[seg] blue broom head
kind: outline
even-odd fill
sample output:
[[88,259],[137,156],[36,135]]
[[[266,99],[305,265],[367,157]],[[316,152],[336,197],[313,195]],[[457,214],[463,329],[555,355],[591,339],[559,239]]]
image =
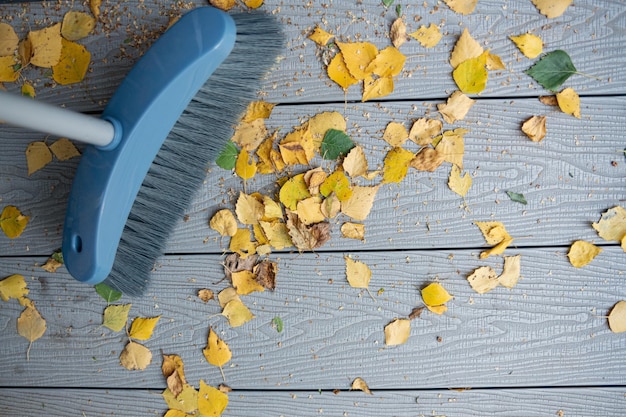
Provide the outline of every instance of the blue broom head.
[[105,281],[106,284],[130,296],[138,296],[144,294],[149,285],[151,271],[155,269],[157,260],[162,254],[173,228],[180,222],[194,197],[206,178],[206,171],[231,137],[235,126],[251,101],[256,99],[263,80],[275,64],[284,47],[284,37],[281,25],[274,16],[258,11],[250,11],[231,15],[236,25],[236,41],[233,50],[198,92],[172,129],[152,164],[142,184],[131,210],[121,237],[112,271]]

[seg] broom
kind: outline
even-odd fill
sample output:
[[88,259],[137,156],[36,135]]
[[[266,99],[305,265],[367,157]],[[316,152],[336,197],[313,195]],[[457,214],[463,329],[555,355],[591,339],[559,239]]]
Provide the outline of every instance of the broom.
[[[78,280],[92,285],[102,282],[130,296],[143,295],[149,284],[150,273],[163,250],[174,225],[182,218],[193,197],[204,181],[208,164],[215,159],[232,134],[233,128],[258,91],[262,80],[272,67],[284,46],[282,30],[275,18],[257,11],[229,15],[211,7],[199,7],[189,12],[163,34],[137,63],[116,91],[99,119],[5,93],[0,94],[0,119],[9,123],[93,143],[85,148],[72,185],[64,225],[62,250],[65,264],[70,274]],[[201,50],[188,58],[185,49]],[[173,66],[182,66],[171,71],[165,67]]]

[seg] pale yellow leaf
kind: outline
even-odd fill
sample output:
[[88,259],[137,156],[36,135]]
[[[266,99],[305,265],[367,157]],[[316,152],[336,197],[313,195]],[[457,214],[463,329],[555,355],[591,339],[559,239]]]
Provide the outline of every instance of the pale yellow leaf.
[[438,26],[432,23],[427,27],[423,24],[418,30],[408,35],[417,40],[423,47],[427,48],[431,48],[437,45],[441,39],[442,35],[440,30]]
[[507,288],[512,288],[516,285],[518,281],[520,276],[521,264],[521,255],[517,255],[513,256],[503,256],[504,261],[503,270],[501,274],[497,278],[499,283],[503,286]]
[[285,248],[293,246],[293,242],[292,242],[288,232],[286,224],[278,221],[268,222],[261,221],[260,225],[269,243],[273,248],[277,250],[281,250]]
[[246,228],[239,228],[235,234],[231,238],[229,245],[229,249],[233,252],[237,253],[244,258],[249,256],[255,254],[256,250],[256,246],[251,240],[250,231]]
[[510,238],[506,238],[499,243],[493,247],[480,253],[479,257],[480,259],[484,259],[492,255],[497,255],[502,254],[511,243],[512,243],[513,239],[509,237]]
[[195,413],[198,408],[198,393],[194,387],[188,384],[184,384],[181,391],[178,395],[174,395],[168,387],[161,395],[170,409],[182,412],[186,415]]
[[602,252],[602,248],[596,246],[588,242],[579,240],[579,241],[574,242],[571,246],[567,256],[574,267],[579,268],[584,266],[590,263],[598,254]]
[[534,142],[539,142],[545,138],[546,132],[546,126],[547,116],[532,116],[523,123],[521,129],[524,134]]
[[510,237],[503,224],[504,223],[493,221],[487,222],[475,222],[475,224],[480,230],[484,237],[488,245],[493,245],[497,244]]
[[421,146],[431,145],[433,137],[439,134],[443,126],[443,122],[439,120],[434,119],[420,118],[413,123],[409,133],[409,139]]
[[365,240],[365,225],[351,222],[346,222],[342,224],[340,229],[342,236],[347,238],[359,240]]
[[360,146],[354,146],[348,153],[342,162],[342,166],[344,170],[349,176],[354,178],[365,175],[368,169],[368,164],[363,148]]
[[232,142],[238,145],[243,149],[251,152],[256,149],[264,140],[269,135],[266,127],[264,118],[257,117],[253,120],[245,121],[245,120],[239,123],[236,128],[231,139]]
[[516,36],[510,36],[510,38],[516,45],[523,54],[528,58],[533,59],[540,55],[543,51],[543,43],[542,39],[538,35],[527,33],[522,35]]
[[36,142],[31,142],[28,146],[26,150],[26,157],[28,169],[28,174],[29,176],[36,172],[44,167],[52,161],[52,154],[50,150],[44,142],[38,141]]
[[126,304],[124,305],[110,305],[105,308],[103,316],[103,326],[108,328],[116,332],[120,331],[125,327],[128,320],[128,315],[132,304]]
[[542,14],[549,18],[553,18],[561,16],[565,11],[569,5],[574,1],[572,0],[532,0],[533,3]]
[[479,0],[443,0],[454,12],[459,13],[465,15],[469,14],[473,12]]
[[323,112],[315,115],[308,120],[308,129],[313,141],[315,151],[319,149],[326,133],[330,129],[341,130],[339,131],[346,132],[346,121],[344,117],[341,113],[334,111],[330,112]]
[[61,34],[66,40],[73,41],[79,40],[89,35],[95,27],[96,22],[95,18],[85,13],[77,11],[68,11],[64,16],[61,30]]
[[242,301],[237,299],[233,299],[226,304],[223,309],[222,314],[224,316],[228,319],[229,323],[232,327],[238,327],[246,323],[255,317],[250,311],[243,303]]
[[262,195],[262,202],[264,210],[262,220],[269,221],[283,218],[283,213],[281,205],[270,197],[266,195]]
[[483,47],[472,37],[467,28],[466,27],[457,41],[451,54],[450,61],[451,67],[456,68],[461,63],[469,59],[479,57],[484,51]]
[[19,43],[19,39],[15,31],[12,26],[6,23],[0,22],[0,57],[13,56],[17,49]]
[[130,341],[120,354],[120,364],[128,370],[143,370],[151,363],[152,357],[152,352],[146,347],[138,343]]
[[159,320],[161,316],[160,315],[155,317],[149,318],[142,318],[138,317],[133,320],[129,333],[129,337],[135,339],[144,341],[151,338],[155,327]]
[[384,329],[385,337],[385,344],[389,346],[399,345],[403,344],[407,342],[410,335],[410,328],[411,330],[410,320],[406,319],[394,319],[393,321],[386,325]]
[[626,332],[626,301],[622,300],[614,305],[611,310],[608,316],[608,323],[611,331],[615,333],[619,333]]
[[393,147],[398,147],[404,144],[408,138],[408,132],[406,128],[402,123],[396,122],[389,122],[386,127],[383,136],[383,140]]
[[29,354],[32,343],[43,336],[47,328],[46,323],[37,309],[31,305],[26,308],[17,319],[17,333],[29,341],[29,346],[27,350],[27,360],[29,360]]
[[356,261],[347,256],[344,256],[346,267],[346,274],[349,285],[354,288],[358,288],[367,289],[369,285],[371,278],[372,273],[368,265],[360,261]]
[[352,186],[352,195],[348,200],[341,202],[341,212],[352,219],[362,221],[366,219],[372,208],[379,186]]
[[235,288],[231,287],[228,287],[218,293],[218,300],[221,307],[224,308],[230,301],[237,300],[242,301],[237,293]]
[[463,120],[471,108],[475,103],[475,101],[464,94],[460,91],[456,91],[448,98],[446,103],[438,104],[437,107],[446,122],[452,124],[459,120]]
[[491,71],[494,70],[502,70],[506,68],[506,66],[502,60],[500,56],[491,53],[487,53],[486,68]]
[[[342,204],[334,193],[332,193],[323,200],[320,208],[325,217],[329,219],[333,218],[337,216],[341,210]],[[347,204],[354,196],[354,188],[353,191],[353,196],[343,204]]]
[[580,103],[580,98],[578,94],[571,88],[567,88],[556,94],[556,96],[559,108],[565,113],[571,115],[579,119],[581,118]]
[[457,166],[461,169],[463,169],[464,148],[464,135],[467,131],[461,128],[458,128],[453,131],[445,131],[442,135],[435,149],[443,156],[443,160]]
[[241,224],[250,225],[258,224],[259,220],[263,218],[264,214],[264,207],[262,202],[253,195],[248,195],[241,191],[240,193],[235,206],[236,210],[235,211],[238,219]]
[[32,55],[30,59],[30,63],[36,66],[46,68],[50,68],[58,64],[61,58],[62,44],[62,39],[60,31],[61,27],[61,23],[57,23],[51,27],[29,32],[28,37],[32,51]]
[[358,377],[353,380],[353,381],[351,385],[351,390],[360,390],[370,395],[372,395],[372,393],[369,388],[366,382],[362,378]]
[[325,217],[321,210],[321,205],[322,199],[318,196],[314,196],[298,201],[296,213],[297,212],[299,217],[305,225],[309,225],[321,222],[325,220]]
[[622,241],[626,235],[626,209],[620,206],[615,206],[603,213],[599,221],[592,224],[592,227],[597,231],[599,236],[605,240],[610,241]]
[[474,270],[467,278],[470,285],[477,293],[482,294],[486,293],[492,290],[497,287],[500,283],[497,275],[495,271],[489,266],[483,266]]
[[465,172],[466,173],[461,177],[461,171],[459,167],[455,165],[452,165],[451,171],[449,176],[448,185],[450,189],[464,198],[472,184],[472,179],[469,173]]
[[237,221],[234,215],[231,210],[227,209],[222,209],[215,213],[211,218],[208,225],[222,236],[234,236],[238,229]]

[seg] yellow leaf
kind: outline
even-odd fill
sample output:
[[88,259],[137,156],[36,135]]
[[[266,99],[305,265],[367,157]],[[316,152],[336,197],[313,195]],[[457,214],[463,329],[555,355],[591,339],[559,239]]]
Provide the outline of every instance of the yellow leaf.
[[597,231],[599,236],[605,240],[610,241],[622,241],[626,235],[626,209],[620,206],[616,206],[602,213],[600,220],[592,224],[592,227]]
[[378,53],[378,50],[374,44],[367,42],[353,42],[349,43],[341,42],[337,42],[337,45],[342,53],[343,59],[347,68],[352,77],[358,80],[363,80],[371,74],[367,69],[371,61],[375,58]]
[[346,274],[349,285],[354,288],[360,288],[367,289],[369,285],[371,278],[372,273],[368,265],[362,262],[353,260],[347,256],[343,256],[346,264]]
[[475,100],[468,97],[459,91],[455,91],[447,100],[446,104],[438,104],[437,107],[446,122],[452,124],[459,120],[463,120],[471,108],[475,104]]
[[467,278],[470,285],[477,293],[482,294],[486,293],[492,290],[497,287],[500,283],[500,282],[494,269],[489,266],[483,266],[474,270]]
[[475,222],[476,225],[480,230],[484,237],[488,245],[494,245],[499,243],[511,237],[506,230],[504,225],[501,222],[491,221],[489,222]]
[[33,342],[42,337],[46,330],[46,322],[38,311],[34,306],[28,306],[17,319],[17,333],[29,341],[29,346],[27,350],[27,361],[29,358],[29,353]]
[[222,236],[233,236],[236,234],[238,227],[235,217],[232,212],[228,209],[222,209],[213,215],[209,223],[209,225],[212,229],[216,231]]
[[288,165],[294,165],[299,164],[308,165],[315,155],[316,148],[310,131],[306,125],[305,127],[301,127],[287,134],[279,144],[280,153],[284,162]]
[[539,142],[545,138],[546,132],[546,126],[547,116],[533,116],[522,124],[521,130],[534,142]]
[[235,288],[231,287],[228,287],[218,293],[218,300],[221,307],[224,308],[230,301],[237,300],[242,301],[237,293]]
[[341,203],[351,198],[353,192],[350,185],[350,182],[346,176],[342,171],[336,171],[328,176],[320,186],[320,193],[325,197],[329,196],[333,191]]
[[246,112],[242,119],[242,122],[247,123],[251,122],[258,119],[266,119],[270,117],[272,111],[275,106],[276,105],[265,101],[254,101],[249,104],[246,110]]
[[406,128],[402,123],[394,122],[389,122],[386,127],[383,135],[383,139],[389,144],[394,147],[398,147],[404,144],[408,138],[408,132]]
[[617,333],[626,332],[626,301],[622,300],[614,305],[611,310],[608,316],[608,323],[610,328],[612,332]]
[[542,14],[549,18],[553,18],[561,16],[572,2],[574,0],[532,0],[533,3]]
[[152,357],[152,352],[144,346],[138,343],[130,341],[124,348],[120,355],[120,365],[129,370],[143,370],[151,363]]
[[365,224],[359,224],[350,222],[346,222],[342,224],[340,229],[342,236],[347,238],[359,240],[365,240]]
[[182,393],[186,384],[187,384],[184,373],[184,365],[182,359],[177,355],[163,355],[162,372],[166,378],[167,386],[173,396],[176,397]]
[[260,225],[263,231],[271,246],[277,250],[281,250],[287,247],[294,246],[289,235],[286,224],[282,222],[276,221],[271,222],[267,222],[261,221]]
[[330,40],[334,38],[334,35],[322,29],[318,26],[313,30],[313,32],[307,37],[317,44],[321,46],[323,46],[327,45]]
[[69,140],[65,138],[61,138],[56,141],[49,146],[49,148],[57,159],[61,161],[65,161],[80,155],[80,153],[74,144]]
[[469,14],[473,12],[477,4],[478,0],[443,0],[454,12],[459,13],[465,15]]
[[440,315],[444,314],[447,310],[447,306],[446,305],[432,306],[428,306],[429,305],[426,306],[428,310],[436,314]]
[[397,17],[399,18],[395,19],[391,26],[389,35],[392,43],[395,48],[399,48],[407,39],[406,34],[406,25],[404,22],[402,17]]
[[29,221],[30,217],[28,216],[24,216],[17,207],[9,205],[10,206],[5,206],[0,216],[0,226],[7,237],[11,239],[17,238],[23,233]]
[[343,55],[340,51],[332,59],[328,65],[327,69],[327,73],[330,79],[336,83],[345,90],[351,85],[355,84],[359,81],[351,75],[349,70],[345,63]]
[[264,118],[257,118],[249,121],[243,121],[238,124],[232,137],[231,141],[246,150],[251,152],[259,146],[265,139],[268,135],[268,132],[266,128]]
[[423,24],[418,30],[408,35],[417,40],[423,47],[428,48],[432,48],[438,44],[442,37],[441,31],[437,25],[432,23],[427,27]]
[[188,384],[184,384],[182,390],[178,395],[174,395],[168,388],[162,394],[163,398],[170,409],[182,412],[186,414],[193,414],[198,408],[198,393],[194,387]]
[[588,242],[584,241],[575,241],[572,245],[567,255],[571,263],[574,267],[579,268],[584,266],[590,263],[598,254],[602,252],[602,248],[596,246]]
[[209,364],[216,366],[220,368],[232,359],[232,353],[228,345],[210,328],[209,332],[207,345],[203,352],[203,354]]
[[229,246],[230,251],[238,253],[242,258],[255,254],[256,248],[254,244],[250,238],[250,231],[246,228],[240,228],[231,238]]
[[571,88],[567,88],[556,94],[556,96],[559,108],[565,113],[573,116],[580,119],[581,118],[580,107],[580,99],[578,94]]
[[[322,213],[326,218],[330,219],[336,217],[339,212],[340,212],[342,204],[334,193],[332,193],[323,200],[320,209]],[[354,192],[353,195],[354,198]]]
[[443,287],[440,283],[432,283],[427,286],[421,290],[422,299],[427,306],[433,307],[442,305],[448,302],[452,297]]
[[64,16],[61,30],[61,34],[66,40],[73,41],[79,40],[89,35],[95,27],[96,21],[97,20],[85,13],[76,11],[69,11]]
[[130,304],[126,304],[124,305],[111,305],[105,308],[103,316],[103,326],[104,326],[116,332],[120,331],[125,327],[127,322],[130,309],[132,305]]
[[279,152],[274,147],[274,141],[277,136],[277,131],[269,137],[266,138],[256,150],[256,154],[258,158],[257,167],[257,173],[266,174],[276,172],[281,170],[284,168],[285,164]]
[[517,283],[519,279],[520,275],[521,266],[520,265],[521,259],[521,255],[517,255],[515,256],[504,256],[504,261],[503,270],[501,274],[497,278],[499,283],[503,286],[507,288],[513,288]]
[[421,171],[434,172],[444,161],[444,155],[437,150],[429,147],[423,147],[415,156],[411,162],[410,166],[416,169]]
[[299,174],[289,179],[284,183],[279,192],[279,200],[284,206],[291,210],[297,210],[297,202],[302,200],[311,196],[308,190],[307,184],[304,180],[304,174]]
[[100,15],[100,9],[102,2],[102,0],[90,0],[89,3],[90,10],[97,21],[99,19]]
[[16,61],[14,56],[5,56],[0,58],[0,82],[13,82],[17,80],[19,76],[19,70],[15,70],[18,68],[18,64]]
[[408,171],[409,164],[415,155],[411,152],[402,148],[398,147],[388,152],[384,159],[383,178],[382,183],[399,183],[404,179]]
[[342,163],[342,167],[345,172],[351,177],[357,177],[362,176],[366,174],[368,169],[368,163],[364,152],[362,146],[354,146],[348,153],[344,159]]
[[435,149],[443,156],[443,160],[457,166],[461,169],[463,168],[464,148],[464,136],[466,129],[458,128],[453,131],[448,131],[444,132]]
[[247,270],[242,271],[232,272],[232,281],[233,285],[236,289],[237,293],[241,295],[245,295],[249,294],[253,292],[264,292],[264,287],[255,281],[255,276],[252,272]]
[[239,152],[236,162],[235,168],[235,172],[238,176],[244,180],[251,179],[256,173],[257,169],[256,164],[254,160],[250,158],[250,155],[247,150],[243,149]]
[[374,74],[380,77],[390,77],[397,76],[403,69],[406,59],[405,55],[403,54],[397,49],[395,47],[389,46],[379,52],[376,56],[370,63],[365,72],[369,74]]
[[332,112],[324,112],[317,114],[309,119],[308,124],[308,128],[313,141],[315,151],[319,149],[326,133],[330,129],[335,129],[344,132],[346,131],[346,121],[343,115],[338,112],[334,111]]
[[369,388],[366,382],[362,378],[358,377],[352,382],[351,386],[351,390],[360,390],[370,395],[372,395],[372,393]]
[[169,409],[165,414],[164,417],[188,417],[190,416],[186,413],[182,411],[173,409]]
[[394,89],[394,83],[392,77],[388,77],[374,78],[369,76],[365,78],[363,88],[362,103],[373,99],[384,97],[392,93]]
[[250,311],[243,303],[242,301],[237,299],[233,299],[226,304],[223,309],[222,314],[224,316],[228,319],[229,323],[232,327],[238,327],[246,323],[255,317]]
[[487,52],[486,68],[489,70],[501,70],[506,68],[506,66],[503,62],[500,56]]
[[46,165],[52,161],[52,154],[50,150],[47,145],[43,142],[38,141],[36,142],[31,142],[28,146],[26,150],[26,157],[28,168],[28,175],[30,175],[46,166]]
[[202,380],[200,380],[200,385],[198,399],[198,411],[201,416],[206,417],[220,417],[228,405],[228,398],[227,394],[211,386],[209,386]]
[[440,120],[432,119],[420,118],[414,122],[409,132],[409,138],[417,144],[421,146],[425,146],[432,143],[432,138],[437,135],[441,130],[444,124]]
[[236,209],[235,211],[240,223],[246,225],[251,225],[258,224],[259,220],[264,217],[264,207],[262,202],[257,199],[254,195],[249,195],[241,191],[236,203]]
[[462,92],[468,94],[477,94],[481,92],[485,89],[488,78],[488,72],[486,68],[485,69],[487,56],[483,53],[477,57],[468,59],[458,64],[458,65],[453,72],[453,77],[457,85]]
[[129,333],[129,337],[135,339],[144,341],[151,338],[155,327],[159,320],[161,316],[160,315],[152,318],[135,318],[132,323]]
[[385,337],[385,344],[389,346],[405,344],[407,342],[410,335],[410,320],[406,319],[394,319],[393,321],[386,325],[384,329]]
[[543,41],[539,36],[528,33],[522,35],[516,36],[510,36],[510,38],[516,45],[521,52],[528,58],[533,59],[540,55],[543,51]]
[[264,0],[244,0],[244,2],[249,8],[254,9],[258,8],[263,5]]
[[450,61],[451,67],[456,68],[460,64],[468,59],[475,58],[483,54],[484,50],[480,44],[472,37],[467,28],[466,27],[457,41],[451,54]]
[[325,216],[321,211],[321,198],[318,196],[314,196],[298,201],[296,211],[299,217],[305,225],[309,225],[321,222],[325,220]]
[[25,38],[19,42],[18,47],[18,58],[21,63],[22,67],[24,67],[29,64],[32,56],[32,46],[29,39]]
[[0,57],[13,56],[18,47],[19,39],[17,35],[12,26],[6,23],[0,22]]
[[459,167],[453,164],[452,167],[449,178],[448,183],[449,188],[460,196],[465,197],[468,191],[472,184],[472,179],[470,175],[466,171],[465,176],[461,177],[461,171]]
[[62,48],[59,62],[52,66],[53,74],[53,79],[58,83],[62,85],[66,85],[79,82],[83,80],[87,72],[90,63],[91,55],[83,45],[62,39]]
[[62,44],[62,39],[60,31],[61,27],[61,23],[57,23],[51,27],[29,32],[28,37],[32,50],[32,55],[30,61],[33,65],[45,68],[50,68],[58,64],[61,58]]
[[348,200],[341,202],[341,212],[345,215],[353,219],[361,221],[365,220],[371,211],[379,186],[352,186],[352,195]]
[[9,276],[0,281],[0,299],[6,302],[10,299],[15,299],[19,300],[24,298],[29,292],[24,276],[17,274]]

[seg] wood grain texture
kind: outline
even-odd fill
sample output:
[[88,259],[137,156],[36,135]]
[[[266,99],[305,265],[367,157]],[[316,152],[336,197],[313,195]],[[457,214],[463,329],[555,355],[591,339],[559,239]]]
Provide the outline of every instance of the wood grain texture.
[[[473,185],[464,200],[447,186],[450,165],[446,163],[433,173],[411,171],[403,183],[383,185],[378,192],[372,212],[365,221],[367,239],[363,242],[340,238],[339,227],[347,218],[340,215],[333,224],[333,240],[319,250],[404,249],[479,247],[485,243],[473,221],[496,220],[503,221],[519,246],[568,245],[576,239],[595,240],[603,244],[590,224],[609,208],[624,203],[626,170],[622,132],[626,130],[626,99],[620,97],[583,98],[582,119],[576,119],[535,100],[481,100],[473,107],[466,119],[443,129],[466,128],[464,166],[473,177]],[[44,139],[39,135],[30,135],[18,129],[6,128],[0,156],[0,194],[3,204],[14,204],[32,218],[23,236],[12,241],[0,235],[0,248],[5,255],[23,255],[27,250],[34,255],[48,255],[60,246],[65,206],[77,160],[55,162],[28,178],[24,150],[30,141]],[[382,139],[383,128],[392,120],[408,126],[419,117],[440,117],[435,108],[436,100],[430,102],[341,105],[277,106],[268,122],[269,127],[284,135],[312,115],[324,111],[338,111],[348,119],[348,132],[356,143],[364,147],[371,169],[381,168],[389,147]],[[208,226],[209,217],[220,208],[234,209],[234,202],[244,187],[240,179],[212,164],[204,186],[200,189],[185,219],[181,219],[168,243],[167,253],[220,253],[228,241],[220,239]],[[520,130],[521,123],[534,114],[548,115],[548,134],[542,143],[533,143]],[[259,190],[272,195],[276,192],[276,175],[258,175],[245,183],[248,193]],[[523,193],[529,205],[514,203],[506,194],[506,190]],[[356,180],[357,184],[379,184],[380,178],[370,181]],[[404,146],[416,152],[419,147],[409,142]],[[294,173],[306,170],[306,166],[296,166]],[[313,161],[313,167],[323,163],[319,158]],[[324,163],[329,171],[334,169],[332,164]]]
[[[372,396],[359,392],[342,391],[336,394],[326,391],[274,392],[234,391],[229,394],[229,404],[223,416],[311,417],[320,415],[329,416],[379,416],[383,414],[391,416],[411,415],[419,417],[439,415],[451,417],[457,416],[480,417],[487,415],[501,417],[515,417],[521,415],[529,417],[541,417],[559,415],[570,417],[586,417],[592,415],[611,417],[621,417],[626,404],[623,388],[611,388],[555,389],[540,389],[471,390],[460,392],[447,390],[411,391],[375,391]],[[54,389],[41,391],[36,389],[0,389],[0,405],[5,416],[28,417],[35,415],[58,416],[78,415],[95,416],[119,416],[152,417],[165,414],[166,408],[159,391],[147,390],[134,390]]]
[[[409,33],[432,23],[439,25],[444,37],[434,49],[424,49],[415,39],[407,42],[400,48],[408,58],[403,72],[395,81],[395,90],[388,100],[445,98],[456,89],[448,62],[451,50],[464,28],[468,28],[472,34],[484,47],[501,56],[507,66],[506,70],[492,72],[484,97],[527,97],[546,93],[523,72],[535,61],[523,57],[508,36],[531,32],[543,37],[546,52],[562,48],[570,54],[578,70],[600,78],[596,80],[577,75],[566,83],[584,95],[622,94],[626,92],[626,81],[621,62],[616,56],[626,38],[626,13],[620,0],[603,1],[599,4],[574,4],[558,19],[546,19],[526,0],[482,0],[473,14],[466,16],[456,14],[441,2],[429,0],[418,4],[404,4],[403,10]],[[378,0],[288,2],[284,0],[266,0],[264,9],[276,15],[284,24],[287,41],[285,56],[275,71],[270,74],[263,88],[263,96],[270,101],[284,103],[361,101],[361,92],[358,86],[352,86],[346,94],[325,75],[325,67],[320,56],[324,52],[306,37],[318,25],[334,34],[341,41],[369,41],[381,48],[391,45],[388,35],[390,25],[397,16],[393,7],[386,10]],[[92,54],[92,66],[85,82],[68,87],[56,86],[44,70],[28,69],[23,75],[34,84],[41,99],[81,110],[99,111],[136,60],[166,27],[170,18],[201,2],[146,2],[136,1],[104,3],[102,19],[94,34],[80,41]],[[29,30],[42,28],[61,21],[63,14],[72,6],[54,5],[43,2],[16,6],[1,6],[0,13],[23,37]],[[17,86],[8,84],[9,90],[16,90]],[[82,6],[75,5],[73,10],[83,10]]]
[[[276,290],[242,297],[256,318],[243,326],[232,329],[219,314],[221,310],[215,301],[205,304],[195,296],[199,288],[210,288],[216,292],[225,287],[219,256],[180,256],[164,258],[155,272],[151,291],[142,299],[123,299],[118,303],[133,303],[129,318],[162,316],[153,338],[143,343],[155,354],[153,362],[145,371],[130,372],[119,366],[118,356],[128,339],[124,332],[114,333],[100,326],[105,302],[90,288],[73,280],[63,273],[48,274],[35,266],[36,258],[0,259],[0,270],[27,275],[31,297],[48,324],[47,334],[33,345],[28,363],[24,358],[28,343],[15,333],[15,322],[22,308],[15,302],[2,303],[0,317],[0,386],[27,387],[120,387],[150,388],[164,385],[160,369],[160,352],[181,354],[189,381],[204,379],[216,384],[221,381],[220,370],[207,364],[201,353],[206,345],[209,325],[229,344],[234,356],[224,369],[228,385],[237,389],[343,389],[355,376],[363,377],[373,389],[477,387],[625,385],[626,338],[609,330],[605,316],[616,302],[626,298],[623,267],[626,255],[620,248],[606,248],[588,267],[573,269],[565,255],[568,248],[508,249],[507,255],[522,254],[522,280],[512,291],[501,287],[485,295],[476,294],[465,279],[478,266],[489,265],[499,272],[503,266],[501,258],[478,260],[478,251],[407,251],[347,253],[369,265],[373,272],[370,291],[385,290],[373,299],[363,290],[352,288],[346,283],[344,253],[280,255]],[[405,345],[385,347],[383,327],[396,317],[407,317],[413,309],[422,305],[419,289],[437,280],[455,297],[443,317],[426,312],[412,322],[411,338]],[[280,334],[271,324],[274,317],[281,317],[285,328]]]

